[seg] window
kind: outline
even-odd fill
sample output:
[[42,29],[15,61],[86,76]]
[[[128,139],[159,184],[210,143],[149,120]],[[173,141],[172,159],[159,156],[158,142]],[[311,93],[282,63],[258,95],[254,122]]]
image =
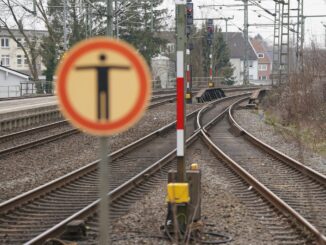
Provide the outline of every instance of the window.
[[262,80],[267,80],[267,77],[266,76],[262,76],[261,79]]
[[24,40],[25,39],[19,38],[17,38],[17,48],[21,48],[20,47],[19,43],[23,45],[25,44],[23,44]]
[[8,55],[2,55],[1,58],[1,65],[4,66],[9,66],[10,64],[10,56]]
[[1,38],[1,47],[4,48],[9,48],[9,38]]
[[24,64],[27,65],[28,63],[27,58],[28,57],[24,56]]
[[267,65],[265,64],[261,64],[258,66],[258,70],[261,71],[267,71]]
[[252,80],[254,79],[254,76],[253,75],[249,75],[249,79]]
[[264,53],[258,53],[258,58],[264,58]]
[[253,61],[249,61],[249,67],[251,67],[252,69],[253,65]]
[[17,55],[17,64],[18,66],[22,66],[22,55]]
[[175,51],[175,45],[173,43],[169,43],[168,45],[167,43],[167,48],[169,53],[174,53]]

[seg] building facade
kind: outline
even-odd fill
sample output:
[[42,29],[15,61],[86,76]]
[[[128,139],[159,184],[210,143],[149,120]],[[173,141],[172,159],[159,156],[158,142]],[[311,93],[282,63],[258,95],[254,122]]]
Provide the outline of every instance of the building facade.
[[[8,68],[14,70],[30,75],[31,73],[27,62],[27,58],[23,51],[14,39],[12,39],[10,33],[6,30],[0,27],[0,65]],[[38,44],[40,44],[43,36],[47,35],[47,31],[42,31],[26,30],[25,32],[27,36],[32,38],[36,38]],[[45,67],[42,62],[40,54],[37,59],[37,68],[40,77],[45,69]],[[22,34],[17,30],[11,30],[14,35],[16,39],[24,45],[26,42]]]
[[258,58],[258,80],[264,81],[266,80],[270,80],[270,78],[272,70],[272,60],[269,53],[268,49],[265,43],[262,38],[258,37],[251,39],[251,42],[256,53]]
[[[230,32],[226,33],[223,33],[224,39],[229,47],[230,55],[230,62],[235,70],[233,75],[235,79],[235,85],[242,85],[244,78],[244,65],[245,47],[245,43],[243,33],[239,32]],[[252,44],[248,41],[247,45],[249,49],[248,51],[249,73],[249,82],[254,81],[258,79],[258,58],[253,48]]]

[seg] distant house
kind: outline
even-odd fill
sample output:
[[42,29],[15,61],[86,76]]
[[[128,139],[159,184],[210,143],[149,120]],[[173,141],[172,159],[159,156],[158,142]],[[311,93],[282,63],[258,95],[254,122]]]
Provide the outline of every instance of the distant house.
[[152,72],[154,83],[154,87],[159,88],[175,88],[175,49],[175,32],[163,31],[156,34],[159,38],[166,40],[166,45],[162,45],[160,48],[160,54],[155,57],[152,57],[151,63],[152,67]]
[[264,41],[261,37],[256,37],[252,39],[251,38],[251,42],[256,53],[257,53],[258,59],[258,79],[261,80],[270,80],[270,76],[272,71],[272,60],[269,52],[265,42]]
[[0,65],[0,98],[9,97],[15,97],[23,95],[32,91],[33,84],[29,83],[29,75],[11,69]]
[[[230,61],[234,68],[234,75],[236,84],[243,84],[244,74],[244,67],[245,45],[244,38],[242,32],[229,32],[227,33],[223,33],[224,39],[225,39],[230,51]],[[248,51],[249,73],[249,79],[250,81],[258,79],[258,58],[251,44],[248,39],[248,46],[249,50]]]
[[[0,27],[0,65],[4,66],[17,71],[27,74],[31,75],[29,68],[26,57],[23,51],[14,39],[12,39],[9,33],[6,29]],[[47,31],[37,30],[25,30],[25,34],[32,39],[36,38],[38,44],[40,44],[43,37],[49,34]],[[19,31],[15,29],[11,29],[11,31],[17,40],[24,45],[26,41],[23,36]],[[37,68],[40,76],[45,69],[45,68],[42,62],[41,55],[37,59]]]

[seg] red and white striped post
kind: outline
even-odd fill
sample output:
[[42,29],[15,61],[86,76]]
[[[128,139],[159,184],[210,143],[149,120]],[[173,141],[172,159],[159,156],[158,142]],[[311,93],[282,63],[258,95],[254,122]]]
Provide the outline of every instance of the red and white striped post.
[[186,41],[186,0],[175,0],[176,6],[176,26],[177,30],[176,47],[177,52],[176,55],[176,66],[177,76],[176,80],[177,94],[177,148],[177,168],[178,182],[185,182],[186,178],[185,169],[185,92],[185,70],[184,72],[185,64],[184,59],[186,54],[184,53]]
[[[213,87],[213,63],[212,54],[213,53],[211,52],[209,56],[210,61],[209,74],[209,87]],[[210,49],[212,51],[212,48],[211,46]]]

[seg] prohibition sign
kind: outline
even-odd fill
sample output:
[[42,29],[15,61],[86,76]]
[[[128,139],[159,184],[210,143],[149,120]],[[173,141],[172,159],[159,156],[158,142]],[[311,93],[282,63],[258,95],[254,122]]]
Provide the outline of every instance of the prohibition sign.
[[81,42],[71,49],[65,56],[58,68],[57,73],[57,92],[59,105],[65,117],[69,119],[73,125],[93,135],[109,135],[126,130],[138,121],[147,107],[151,92],[151,82],[149,68],[141,55],[131,46],[123,41],[106,38],[93,38]]

